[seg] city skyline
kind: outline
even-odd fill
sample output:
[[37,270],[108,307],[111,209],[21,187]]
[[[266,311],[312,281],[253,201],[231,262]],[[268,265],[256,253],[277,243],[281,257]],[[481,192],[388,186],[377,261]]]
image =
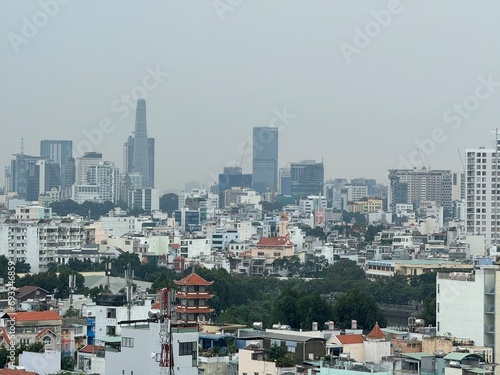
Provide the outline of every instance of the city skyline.
[[[500,76],[498,53],[491,48],[499,38],[494,17],[500,9],[500,4],[441,1],[438,6],[429,2],[402,2],[388,24],[370,37],[363,31],[389,6],[383,1],[338,2],[318,1],[315,6],[294,0],[269,3],[257,0],[220,15],[211,3],[151,1],[148,7],[129,1],[116,2],[110,0],[109,6],[74,2],[63,5],[44,27],[15,49],[10,39],[13,34],[23,36],[24,18],[31,21],[40,8],[37,2],[3,2],[0,7],[10,17],[0,27],[4,60],[1,122],[12,131],[0,140],[0,165],[8,166],[11,155],[20,151],[20,139],[24,137],[26,154],[36,154],[40,139],[72,139],[76,158],[86,151],[102,152],[105,160],[111,160],[121,166],[123,144],[134,125],[135,96],[144,96],[148,103],[149,134],[157,141],[158,179],[155,185],[162,190],[183,188],[185,181],[197,180],[212,185],[224,167],[242,164],[243,172],[249,173],[252,167],[251,148],[243,152],[255,126],[277,126],[280,130],[280,153],[278,166],[305,159],[324,160],[325,178],[364,176],[387,182],[387,171],[419,159],[416,149],[420,148],[426,168],[463,170],[457,150],[490,145],[488,134],[496,125]],[[422,17],[430,12],[435,15],[423,28]],[[117,6],[121,6],[121,16],[110,24]],[[348,45],[355,48],[347,61],[345,51]],[[201,34],[192,28],[193,22],[206,32]],[[282,17],[285,5],[288,17]],[[182,156],[173,162],[172,155]]]

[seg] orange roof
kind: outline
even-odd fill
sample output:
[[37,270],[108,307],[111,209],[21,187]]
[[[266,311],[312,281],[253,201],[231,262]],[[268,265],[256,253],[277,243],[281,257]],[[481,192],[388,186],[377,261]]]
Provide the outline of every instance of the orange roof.
[[359,334],[347,334],[345,335],[337,335],[335,336],[341,344],[345,345],[348,344],[356,344],[363,343],[364,339],[363,335]]
[[15,318],[16,321],[33,321],[56,320],[63,320],[55,311],[20,311],[22,312],[8,313],[7,315],[12,318]]
[[293,245],[286,236],[283,236],[279,237],[261,237],[257,243],[256,245],[259,246],[293,246]]
[[378,324],[379,323],[376,323],[371,331],[368,335],[367,337],[371,339],[385,339],[386,336],[385,335],[381,330]]
[[0,375],[38,375],[38,373],[29,371],[13,369],[0,369]]
[[104,346],[97,346],[91,345],[87,345],[83,347],[78,351],[81,353],[92,353],[95,351],[93,350],[99,351],[104,349]]
[[196,285],[200,286],[203,285],[208,286],[213,284],[213,281],[211,282],[205,280],[201,277],[195,273],[194,272],[180,280],[176,281],[175,282],[176,285]]

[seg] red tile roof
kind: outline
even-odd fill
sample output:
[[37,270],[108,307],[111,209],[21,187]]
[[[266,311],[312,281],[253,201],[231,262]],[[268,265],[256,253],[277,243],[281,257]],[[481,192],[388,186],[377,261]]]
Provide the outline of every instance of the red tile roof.
[[281,236],[283,237],[261,237],[257,243],[256,245],[259,246],[293,246],[293,245],[286,236]]
[[363,343],[364,339],[363,335],[359,334],[347,334],[345,335],[337,335],[335,336],[341,344],[345,345],[352,344],[356,344]]
[[208,286],[213,284],[213,281],[211,282],[205,280],[201,277],[195,273],[192,273],[180,280],[175,282],[176,285],[199,285],[199,286],[203,285]]
[[23,312],[7,313],[7,315],[12,318],[15,317],[15,321],[35,321],[58,320],[62,320],[62,318],[54,311],[21,311]]
[[95,346],[94,348],[94,345],[87,345],[83,347],[78,351],[81,353],[92,353],[95,351],[93,350],[99,351],[104,349],[104,347],[102,346]]
[[376,323],[372,330],[368,335],[367,337],[371,339],[385,339],[386,336],[385,335],[381,330],[378,324],[379,323]]
[[180,248],[180,244],[173,243],[169,245],[171,247],[176,250],[178,250]]
[[29,371],[12,369],[0,369],[0,375],[39,375],[38,373]]

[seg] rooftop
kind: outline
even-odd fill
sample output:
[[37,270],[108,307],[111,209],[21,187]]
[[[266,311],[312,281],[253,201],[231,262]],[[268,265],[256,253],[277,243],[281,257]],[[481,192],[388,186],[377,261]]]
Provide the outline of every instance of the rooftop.
[[345,335],[337,335],[335,336],[340,343],[344,345],[349,344],[357,344],[362,343],[365,341],[363,335],[359,334],[347,334]]
[[207,281],[195,273],[193,271],[192,273],[180,280],[176,281],[175,282],[176,285],[196,285],[200,286],[201,285],[208,286],[213,284],[213,280],[212,282]]
[[3,317],[9,316],[7,317],[14,318],[17,322],[24,321],[40,321],[59,320],[63,319],[54,311],[18,311],[20,312],[6,313]]

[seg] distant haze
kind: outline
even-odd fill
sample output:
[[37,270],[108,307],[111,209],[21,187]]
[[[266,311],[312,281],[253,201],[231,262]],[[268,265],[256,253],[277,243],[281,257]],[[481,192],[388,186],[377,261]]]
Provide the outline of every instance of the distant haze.
[[242,163],[244,173],[251,173],[251,146],[252,126],[279,126],[279,166],[305,159],[324,160],[325,178],[370,177],[386,183],[388,169],[399,167],[402,160],[419,159],[414,152],[418,144],[426,165],[436,169],[462,170],[457,149],[490,145],[492,129],[500,126],[500,29],[498,25],[499,3],[456,0],[381,1],[375,0],[246,0],[242,1],[156,0],[141,1],[119,0],[25,1],[5,0],[0,3],[1,23],[0,118],[3,134],[0,138],[0,166],[8,165],[12,154],[20,151],[20,137],[24,138],[25,154],[38,154],[41,139],[73,139],[75,149],[98,151],[122,168],[123,144],[134,129],[133,95],[146,95],[148,136],[156,138],[156,186],[163,190],[183,188],[185,180],[211,183],[225,165]]

